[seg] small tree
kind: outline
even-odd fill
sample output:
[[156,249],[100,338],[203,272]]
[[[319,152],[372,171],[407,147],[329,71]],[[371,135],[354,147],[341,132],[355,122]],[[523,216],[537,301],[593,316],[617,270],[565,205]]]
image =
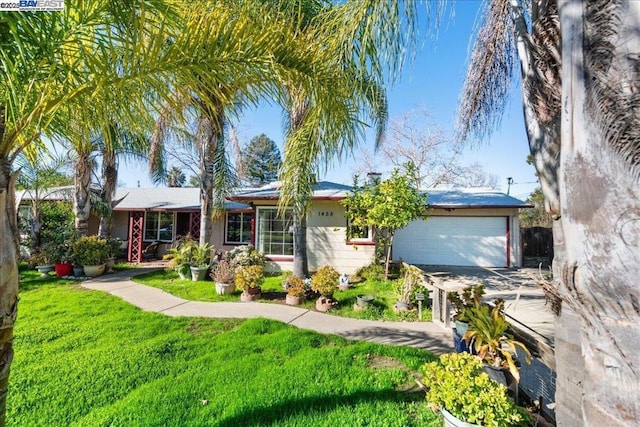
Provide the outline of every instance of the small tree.
[[241,169],[243,174],[243,178],[254,185],[262,185],[278,180],[278,171],[282,163],[281,154],[275,142],[269,138],[264,133],[253,138],[244,148],[241,163]]
[[376,182],[359,187],[356,179],[353,192],[342,201],[347,210],[346,214],[350,224],[349,234],[352,227],[371,227],[375,228],[376,249],[385,254],[385,277],[388,277],[392,246],[396,230],[406,227],[412,221],[426,215],[426,195],[422,194],[412,185],[415,181],[415,169],[409,162],[403,175],[397,167],[388,180],[380,182]]
[[523,209],[520,215],[520,223],[522,227],[540,227],[551,228],[553,220],[551,214],[545,210],[544,196],[540,187],[537,187],[529,196],[526,201],[535,207],[532,209]]

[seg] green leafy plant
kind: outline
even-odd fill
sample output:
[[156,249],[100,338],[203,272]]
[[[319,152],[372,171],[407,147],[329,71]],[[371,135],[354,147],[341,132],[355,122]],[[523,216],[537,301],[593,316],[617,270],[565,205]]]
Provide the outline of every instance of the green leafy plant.
[[244,291],[246,291],[251,288],[257,288],[261,286],[264,281],[264,270],[262,266],[256,265],[250,266],[240,266],[236,269],[235,282],[236,286]]
[[447,294],[447,298],[453,306],[455,311],[454,320],[469,323],[469,315],[472,309],[475,308],[480,307],[482,303],[482,297],[485,293],[484,289],[484,285],[480,284],[480,285],[465,287],[461,293],[455,292],[450,292]]
[[513,354],[518,346],[524,352],[527,363],[530,363],[530,353],[524,344],[514,339],[512,335],[507,333],[510,324],[506,321],[504,313],[504,300],[497,299],[493,308],[483,304],[470,309],[467,314],[470,323],[468,331],[464,334],[463,338],[471,347],[471,344],[479,357],[488,364],[497,367],[507,368],[516,380],[519,381],[519,372]]
[[54,249],[52,245],[44,244],[40,246],[38,251],[31,254],[29,258],[29,264],[33,266],[43,266],[52,265],[55,260]]
[[79,265],[90,266],[105,264],[109,256],[109,246],[106,240],[95,235],[93,236],[83,236],[74,242],[72,246],[74,259]]
[[382,281],[384,278],[384,268],[379,262],[374,262],[370,264],[359,269],[356,275],[366,280],[378,281]]
[[194,242],[194,243],[190,245],[190,249],[189,253],[190,255],[189,264],[193,267],[208,268],[211,264],[213,257],[214,246],[208,243],[198,244]]
[[189,271],[193,247],[198,244],[190,237],[186,237],[177,241],[177,246],[170,248],[167,253],[163,257],[164,260],[169,260],[166,269],[169,270],[174,270],[183,275],[187,275]]
[[289,275],[284,281],[285,287],[288,295],[301,297],[305,295],[305,284],[303,279],[295,275]]
[[248,266],[253,266],[255,265],[263,267],[266,263],[266,258],[251,245],[244,245],[236,248],[232,250],[227,252],[226,257],[228,260],[233,261],[236,265],[245,267]]
[[236,266],[234,262],[227,260],[221,260],[212,266],[211,277],[214,282],[218,283],[229,284],[233,284],[235,280],[236,272]]
[[332,297],[333,293],[337,286],[340,275],[335,268],[329,265],[326,265],[319,268],[317,272],[312,276],[311,283],[311,289],[327,297]]
[[112,257],[117,257],[120,253],[122,244],[122,240],[119,238],[106,238],[109,249],[109,256]]
[[531,418],[523,409],[516,406],[507,395],[507,389],[503,386],[490,379],[488,375],[482,371],[483,364],[478,358],[468,353],[443,354],[438,361],[428,363],[423,366],[424,377],[428,379],[426,399],[433,407],[445,409],[457,418],[463,421],[489,427],[519,426],[532,424]]

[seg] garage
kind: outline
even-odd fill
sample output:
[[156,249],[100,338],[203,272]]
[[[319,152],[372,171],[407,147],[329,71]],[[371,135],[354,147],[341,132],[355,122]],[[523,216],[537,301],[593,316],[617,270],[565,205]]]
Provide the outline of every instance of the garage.
[[495,267],[507,267],[509,255],[508,244],[508,217],[502,216],[489,216],[485,217],[475,216],[464,217],[460,216],[433,216],[425,220],[412,221],[407,227],[396,232],[393,248],[393,259],[402,259],[411,264]]

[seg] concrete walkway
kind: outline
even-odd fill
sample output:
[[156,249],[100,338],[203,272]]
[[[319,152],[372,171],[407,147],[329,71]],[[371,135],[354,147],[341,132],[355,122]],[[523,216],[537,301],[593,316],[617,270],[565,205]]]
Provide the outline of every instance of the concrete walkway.
[[181,299],[159,289],[136,283],[130,280],[134,276],[146,273],[158,268],[137,268],[102,276],[83,282],[82,286],[89,289],[108,292],[145,311],[157,312],[170,316],[204,317],[215,318],[266,318],[281,321],[299,328],[313,330],[321,333],[338,335],[348,339],[363,340],[377,343],[424,348],[436,354],[454,351],[451,333],[430,322],[394,322],[362,320],[335,316],[306,309],[279,304],[252,302],[200,302]]

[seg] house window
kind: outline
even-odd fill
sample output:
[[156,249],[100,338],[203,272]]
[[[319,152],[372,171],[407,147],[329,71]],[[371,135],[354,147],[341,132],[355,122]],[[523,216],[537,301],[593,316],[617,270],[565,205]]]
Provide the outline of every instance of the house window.
[[348,229],[347,235],[349,241],[372,241],[371,227],[367,227],[359,226],[352,225],[350,221],[348,221],[347,226],[347,231]]
[[293,233],[292,227],[293,223],[291,210],[286,210],[283,216],[279,213],[277,208],[257,208],[257,214],[256,247],[257,250],[267,256],[293,256]]
[[165,241],[169,242],[173,241],[174,216],[174,212],[147,212],[145,218],[144,241]]
[[226,223],[225,244],[249,244],[251,240],[251,221],[254,215],[250,213],[226,213]]

